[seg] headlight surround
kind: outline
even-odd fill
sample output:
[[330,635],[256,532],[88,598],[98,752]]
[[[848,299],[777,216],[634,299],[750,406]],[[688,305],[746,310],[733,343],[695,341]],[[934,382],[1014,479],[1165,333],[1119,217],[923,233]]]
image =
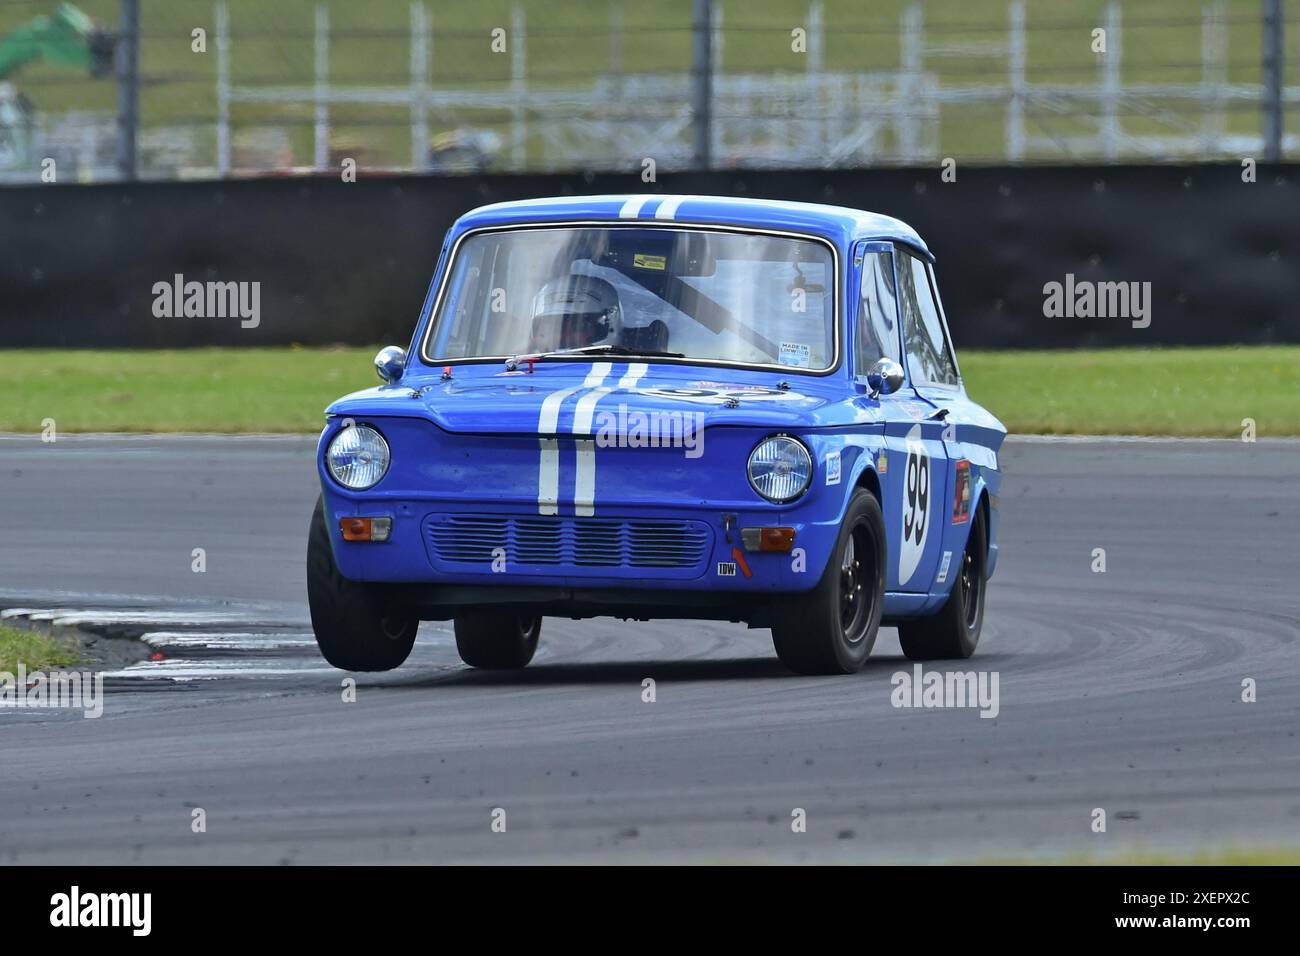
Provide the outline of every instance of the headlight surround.
[[326,463],[332,477],[342,486],[351,490],[363,490],[372,487],[382,479],[390,463],[390,449],[380,432],[366,425],[351,425],[342,429],[330,442],[326,452]]
[[811,455],[802,443],[790,436],[779,435],[768,438],[759,443],[751,453],[747,467],[748,477],[751,485],[758,494],[767,500],[776,503],[790,502],[803,494],[811,483],[813,467]]

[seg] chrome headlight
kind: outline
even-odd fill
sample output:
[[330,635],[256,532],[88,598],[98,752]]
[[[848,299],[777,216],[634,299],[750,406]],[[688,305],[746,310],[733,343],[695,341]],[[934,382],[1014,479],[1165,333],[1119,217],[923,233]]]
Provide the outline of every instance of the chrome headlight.
[[340,485],[353,490],[362,490],[372,487],[384,476],[390,461],[390,450],[385,440],[376,430],[365,425],[353,425],[344,428],[331,440],[326,453],[326,462],[331,475]]
[[801,442],[786,436],[775,436],[764,440],[751,453],[747,467],[749,480],[755,491],[767,500],[777,503],[789,502],[800,496],[809,486],[812,475],[812,461],[809,452]]

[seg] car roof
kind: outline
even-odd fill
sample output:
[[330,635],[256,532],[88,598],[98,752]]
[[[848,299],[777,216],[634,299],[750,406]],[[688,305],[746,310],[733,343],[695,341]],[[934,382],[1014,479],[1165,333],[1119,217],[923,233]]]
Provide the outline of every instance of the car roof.
[[596,221],[707,224],[746,226],[814,234],[834,241],[844,247],[860,239],[890,240],[907,244],[933,259],[928,247],[912,227],[891,216],[840,206],[752,198],[647,193],[638,194],[550,197],[496,203],[471,209],[459,218],[452,230],[458,235],[471,229],[527,223],[549,223],[569,221]]

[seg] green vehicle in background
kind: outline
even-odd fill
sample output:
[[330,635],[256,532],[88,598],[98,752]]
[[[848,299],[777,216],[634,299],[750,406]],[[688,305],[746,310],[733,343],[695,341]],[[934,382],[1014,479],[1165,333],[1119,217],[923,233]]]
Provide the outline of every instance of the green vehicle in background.
[[42,62],[88,71],[92,77],[104,77],[112,71],[115,36],[73,5],[62,2],[53,14],[39,16],[0,37],[0,171],[30,167],[36,158],[31,155],[34,125],[34,113],[30,103],[8,79],[29,63]]

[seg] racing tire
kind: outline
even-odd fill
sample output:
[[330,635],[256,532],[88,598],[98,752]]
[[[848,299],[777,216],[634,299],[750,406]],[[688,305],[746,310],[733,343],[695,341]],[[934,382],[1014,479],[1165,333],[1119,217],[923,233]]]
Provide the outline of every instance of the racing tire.
[[530,662],[537,648],[541,629],[541,617],[492,610],[468,612],[454,617],[454,630],[457,648],[462,661],[467,665],[482,669],[502,670],[521,669]]
[[324,512],[323,500],[319,498],[311,520],[307,552],[307,581],[310,615],[313,629],[320,652],[327,662],[339,669],[358,672],[391,670],[401,665],[411,653],[419,623],[416,617],[398,612],[386,605],[374,586],[345,579],[337,568]]
[[886,557],[886,533],[879,500],[867,489],[857,489],[850,501],[828,564],[818,584],[808,593],[780,601],[772,608],[771,621],[774,647],[782,663],[796,673],[808,675],[849,674],[861,669],[876,641],[884,603]]
[[900,644],[906,657],[912,660],[965,659],[974,653],[982,630],[987,576],[987,531],[983,509],[976,507],[962,563],[947,600],[941,609],[931,616],[900,622],[898,630]]

